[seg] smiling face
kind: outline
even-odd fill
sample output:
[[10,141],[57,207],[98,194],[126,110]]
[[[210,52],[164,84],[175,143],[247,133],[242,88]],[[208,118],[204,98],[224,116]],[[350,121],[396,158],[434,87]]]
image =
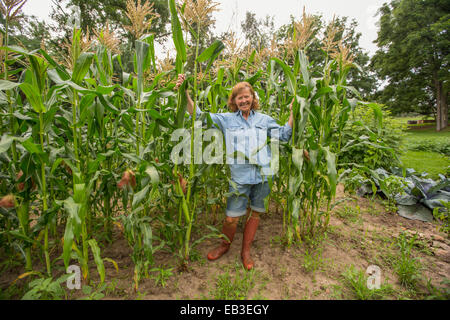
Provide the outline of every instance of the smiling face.
[[249,114],[250,110],[254,110],[255,111],[259,109],[259,103],[256,95],[251,85],[247,82],[240,82],[234,86],[230,95],[228,99],[228,106],[231,112],[236,112],[240,110],[244,113]]
[[237,95],[235,98],[234,103],[243,114],[248,114],[252,108],[253,100],[253,96],[249,88],[243,88]]

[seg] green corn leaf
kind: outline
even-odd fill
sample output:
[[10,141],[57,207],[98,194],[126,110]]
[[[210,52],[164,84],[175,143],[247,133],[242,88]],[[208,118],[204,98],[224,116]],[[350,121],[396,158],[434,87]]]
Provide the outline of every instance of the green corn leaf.
[[301,66],[300,63],[300,52],[302,51],[297,51],[296,54],[294,62],[294,74],[296,78],[299,73],[300,67]]
[[327,176],[330,183],[331,191],[332,196],[334,196],[336,191],[337,179],[336,162],[336,158],[335,154],[330,151],[328,147],[321,147],[321,149],[325,154],[325,158],[327,162]]
[[383,117],[382,110],[380,105],[375,103],[371,103],[367,105],[373,110],[375,116],[375,120],[377,125],[378,134],[380,134],[383,126]]
[[111,103],[109,98],[102,95],[98,95],[98,98],[101,104],[108,110],[114,114],[119,114],[120,111]]
[[217,74],[217,78],[215,84],[218,85],[222,85],[224,74],[224,69],[225,68],[221,67],[218,72]]
[[90,67],[94,58],[94,54],[92,53],[82,53],[77,60],[75,64],[72,76],[72,81],[77,84],[80,85],[89,70]]
[[21,83],[17,83],[6,80],[0,80],[0,90],[4,91],[6,90],[10,90],[15,88],[19,86],[20,84]]
[[210,60],[218,55],[225,47],[225,45],[220,40],[216,40],[211,46],[206,49],[198,56],[197,61],[201,63]]
[[56,71],[61,79],[64,81],[68,80],[71,78],[70,74],[49,55],[44,50],[40,49],[39,52],[54,68],[55,66]]
[[300,51],[299,53],[300,71],[301,71],[304,82],[309,89],[310,86],[310,75],[308,70],[308,66],[309,64],[308,59],[304,51]]
[[38,242],[35,240],[31,238],[26,235],[24,235],[22,231],[14,230],[10,231],[4,233],[7,234],[8,234],[14,237],[31,245],[37,245],[40,247],[42,247],[42,245]]
[[64,236],[63,255],[64,264],[66,268],[67,269],[69,265],[71,252],[72,251],[72,247],[74,236],[73,228],[72,223],[73,225],[73,221],[72,219],[68,219],[66,225]]
[[292,215],[294,223],[294,226],[298,224],[299,219],[299,215],[301,208],[301,202],[299,198],[294,198],[292,202]]
[[159,183],[159,176],[158,172],[154,166],[148,166],[145,171],[150,177],[151,179],[152,184],[155,185]]
[[327,86],[326,87],[322,87],[319,89],[311,100],[315,100],[320,98],[324,95],[329,94],[327,93],[333,92],[333,89],[331,87]]
[[319,154],[319,150],[309,150],[310,161],[314,168],[315,167],[316,167],[318,159]]
[[20,88],[24,93],[26,96],[28,101],[34,110],[38,113],[45,113],[46,109],[42,101],[42,99],[39,93],[36,89],[36,88],[31,85],[28,83],[22,83],[21,85],[20,83]]
[[70,256],[72,251],[72,247],[74,238],[79,236],[81,231],[81,222],[80,218],[78,214],[80,207],[73,199],[74,198],[70,197],[64,201],[64,208],[69,216],[67,220],[64,236],[63,254],[63,258],[66,270],[70,261]]
[[30,52],[23,48],[18,46],[11,45],[9,46],[4,46],[0,47],[0,50],[10,51],[22,54],[26,56],[27,56],[34,53]]
[[[168,2],[171,18],[172,33],[175,47],[177,51],[177,56],[179,56],[183,65],[186,60],[187,60],[186,52],[186,48],[183,36],[183,34],[180,22],[178,18],[178,16],[176,8],[175,0],[168,0]],[[182,70],[178,70],[179,73]]]
[[149,59],[149,63],[151,62],[153,66],[153,69],[156,73],[156,66],[155,51],[155,47],[154,43],[155,35],[153,34],[143,40],[149,44],[149,53],[148,57]]
[[74,200],[77,204],[81,204],[85,203],[87,198],[86,191],[86,187],[84,183],[79,183],[74,185],[74,194],[73,198]]
[[149,224],[145,223],[146,224],[141,224],[142,238],[143,245],[145,254],[148,260],[152,260],[153,258],[153,250],[152,241],[153,239],[152,230]]
[[284,73],[286,78],[286,82],[291,95],[294,96],[296,93],[296,79],[290,67],[281,60],[277,58],[272,58],[273,62],[274,61],[280,65]]
[[204,73],[207,73],[209,69],[225,47],[225,46],[221,41],[217,40],[210,46],[210,47],[205,50],[204,50],[202,54],[198,56],[197,61],[201,63],[207,61],[209,61]]
[[176,114],[176,127],[178,128],[182,128],[184,123],[186,113],[187,105],[187,98],[185,93],[187,86],[187,81],[185,81],[178,90],[178,98],[180,101],[178,104]]
[[31,138],[28,139],[22,142],[22,146],[31,154],[42,154],[43,152],[41,149],[41,148],[42,147],[37,145],[32,142],[34,140]]
[[134,209],[146,198],[150,188],[150,185],[148,185],[143,189],[139,191],[139,192],[134,195],[133,199],[132,208]]
[[43,94],[46,78],[45,72],[46,74],[47,65],[45,64],[45,60],[43,60],[43,59],[33,55],[28,55],[28,59],[30,62],[31,68],[33,75],[33,84],[38,90],[39,94]]
[[13,141],[15,141],[22,142],[26,140],[26,138],[19,138],[6,135],[3,135],[0,141],[0,154],[4,152],[8,151]]
[[302,179],[298,176],[291,176],[289,180],[289,194],[291,195],[295,195],[299,189],[302,182]]
[[254,86],[257,80],[260,79],[263,74],[263,71],[259,70],[256,74],[249,78],[245,80],[245,81],[249,83],[253,86]]
[[136,46],[136,52],[137,76],[137,95],[138,99],[142,100],[142,96],[144,89],[144,73],[146,69],[150,46],[148,43],[141,41],[138,40],[135,42]]
[[93,254],[95,263],[97,267],[97,271],[98,271],[100,277],[101,283],[103,283],[105,279],[105,269],[103,261],[100,254],[100,249],[95,239],[92,239],[88,241],[89,245]]
[[303,155],[303,149],[298,149],[294,147],[292,150],[292,158],[293,162],[300,172],[301,172],[303,165],[304,158]]

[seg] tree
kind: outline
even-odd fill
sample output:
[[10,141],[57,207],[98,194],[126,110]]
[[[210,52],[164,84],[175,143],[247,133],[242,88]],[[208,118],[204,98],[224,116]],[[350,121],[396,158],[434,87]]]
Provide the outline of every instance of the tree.
[[[358,25],[357,21],[353,18],[350,22],[348,17],[334,17],[333,20],[326,23],[321,15],[310,15],[311,23],[310,37],[306,41],[305,51],[310,61],[312,61],[316,70],[321,70],[326,62],[323,51],[327,51],[329,56],[333,56],[333,51],[339,51],[338,48],[339,43],[348,50],[350,54],[349,58],[360,67],[360,69],[354,68],[350,71],[347,84],[355,88],[361,95],[363,99],[371,99],[376,90],[376,78],[369,66],[370,60],[367,52],[360,47],[359,43],[361,34],[355,31]],[[303,25],[295,21],[295,17],[291,16],[291,23],[280,27],[277,32],[277,37],[281,43],[293,38],[294,30],[294,26]],[[297,35],[306,31],[300,28],[297,32]],[[303,21],[307,18],[304,14]]]
[[[51,18],[57,23],[53,25],[53,36],[50,42],[48,50],[52,52],[53,56],[63,60],[66,53],[66,46],[60,44],[70,43],[72,36],[72,29],[68,22],[71,12],[69,8],[73,6],[79,7],[81,16],[80,22],[83,33],[86,37],[96,38],[98,33],[106,29],[115,38],[119,39],[119,50],[121,53],[121,59],[124,71],[129,72],[133,71],[134,44],[136,39],[143,35],[140,32],[136,33],[134,26],[141,27],[145,25],[151,20],[150,28],[146,29],[144,34],[154,34],[155,40],[161,44],[165,42],[170,34],[168,24],[170,19],[167,0],[52,0],[53,5],[52,8]],[[134,8],[129,19],[127,4],[131,4]]]
[[258,20],[256,18],[256,14],[247,11],[245,20],[241,22],[241,27],[245,37],[249,45],[254,48],[263,47],[267,47],[275,31],[274,24],[274,16],[270,17],[268,14],[264,19]]
[[407,110],[425,112],[436,115],[436,130],[440,131],[448,126],[448,90],[450,74],[449,70],[450,52],[450,40],[449,36],[450,24],[450,2],[443,0],[395,0],[390,3],[386,3],[379,9],[380,21],[380,28],[376,42],[379,48],[373,58],[371,63],[377,72],[379,78],[387,83],[385,89],[380,92],[379,97],[382,102],[389,104],[395,112]]
[[[53,0],[53,6],[51,16],[57,23],[56,31],[67,30],[70,34],[71,30],[66,25],[70,12],[65,8],[71,6],[79,6],[81,13],[81,28],[85,33],[89,27],[92,32],[92,29],[99,29],[105,26],[108,21],[112,29],[121,33],[120,36],[128,38],[128,40],[135,40],[132,35],[123,28],[124,25],[129,25],[130,21],[126,14],[127,6],[127,0],[71,0],[65,1],[57,0]],[[166,27],[169,22],[169,13],[167,1],[159,0],[135,0],[143,4],[150,1],[159,17],[152,22],[152,26],[149,32],[155,33],[155,38],[161,42],[165,41],[169,33]]]

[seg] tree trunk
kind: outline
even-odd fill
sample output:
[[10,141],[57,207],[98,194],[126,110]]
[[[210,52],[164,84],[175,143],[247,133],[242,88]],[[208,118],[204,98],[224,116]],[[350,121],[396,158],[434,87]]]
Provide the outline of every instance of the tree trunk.
[[441,91],[441,130],[447,128],[448,124],[448,105],[447,101],[448,93],[442,83],[440,81],[442,90]]
[[436,114],[436,131],[440,131],[444,129],[448,126],[448,110],[447,97],[447,93],[443,85],[442,81],[438,81],[437,72],[435,72],[434,77],[435,86],[436,92],[436,101],[437,105]]

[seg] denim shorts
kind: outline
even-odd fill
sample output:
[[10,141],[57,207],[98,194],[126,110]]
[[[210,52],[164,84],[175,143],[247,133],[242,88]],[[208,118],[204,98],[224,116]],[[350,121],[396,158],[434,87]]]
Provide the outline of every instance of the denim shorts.
[[240,195],[233,194],[227,198],[227,206],[226,215],[229,217],[240,217],[245,215],[247,210],[248,204],[249,199],[250,201],[250,208],[255,211],[260,213],[264,213],[266,212],[264,203],[264,199],[268,196],[270,192],[270,188],[268,182],[263,182],[258,184],[253,185],[247,184],[236,184],[237,190],[230,184],[229,192],[238,192]]

